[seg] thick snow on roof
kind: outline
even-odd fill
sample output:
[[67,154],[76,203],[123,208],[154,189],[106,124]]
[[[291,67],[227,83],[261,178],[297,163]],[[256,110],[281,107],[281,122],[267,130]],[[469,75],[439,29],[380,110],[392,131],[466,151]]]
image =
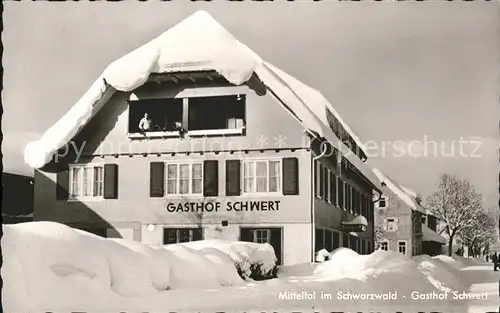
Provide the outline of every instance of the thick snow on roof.
[[374,168],[373,171],[380,181],[381,183],[385,183],[387,187],[407,205],[415,211],[422,212],[420,213],[426,214],[425,209],[418,204],[413,197],[410,196],[404,191],[399,186],[395,181],[389,178],[385,175],[378,169]]
[[429,228],[424,224],[422,224],[423,239],[421,240],[426,241],[432,241],[437,242],[442,244],[446,244],[447,242],[445,238],[439,235],[435,232]]
[[33,168],[40,168],[49,162],[56,151],[70,141],[97,112],[107,99],[104,94],[116,90],[129,92],[143,85],[152,73],[215,70],[233,84],[239,85],[249,80],[254,72],[292,112],[301,122],[306,129],[326,138],[342,151],[346,157],[378,187],[378,182],[367,165],[362,163],[334,134],[328,125],[326,114],[326,108],[335,116],[362,149],[362,143],[344,122],[326,99],[317,91],[307,86],[279,69],[264,61],[254,52],[235,38],[209,14],[203,11],[198,11],[153,40],[110,64],[87,92],[72,108],[37,141],[29,143],[25,149],[25,162]]

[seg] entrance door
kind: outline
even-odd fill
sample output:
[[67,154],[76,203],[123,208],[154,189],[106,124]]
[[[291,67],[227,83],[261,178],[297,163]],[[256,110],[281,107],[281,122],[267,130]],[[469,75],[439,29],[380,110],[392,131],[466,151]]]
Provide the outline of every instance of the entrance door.
[[257,243],[269,243],[273,248],[275,252],[277,259],[277,264],[280,265],[282,264],[282,228],[240,228],[240,241],[252,242]]

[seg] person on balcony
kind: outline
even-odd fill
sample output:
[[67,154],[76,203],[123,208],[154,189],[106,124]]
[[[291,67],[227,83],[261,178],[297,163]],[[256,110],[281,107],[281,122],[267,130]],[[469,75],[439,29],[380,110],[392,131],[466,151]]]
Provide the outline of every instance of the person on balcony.
[[139,124],[139,128],[142,134],[147,138],[146,132],[151,131],[151,121],[149,118],[148,113],[145,113],[143,118],[140,120]]

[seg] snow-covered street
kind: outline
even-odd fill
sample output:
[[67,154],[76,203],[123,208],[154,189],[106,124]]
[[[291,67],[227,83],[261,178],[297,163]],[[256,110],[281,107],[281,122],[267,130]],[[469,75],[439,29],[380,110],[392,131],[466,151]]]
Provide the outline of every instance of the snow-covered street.
[[470,265],[462,270],[462,279],[470,284],[470,293],[487,293],[487,299],[473,299],[469,300],[469,313],[500,312],[500,297],[499,293],[500,277],[500,271],[494,272],[491,263],[483,263],[485,264]]

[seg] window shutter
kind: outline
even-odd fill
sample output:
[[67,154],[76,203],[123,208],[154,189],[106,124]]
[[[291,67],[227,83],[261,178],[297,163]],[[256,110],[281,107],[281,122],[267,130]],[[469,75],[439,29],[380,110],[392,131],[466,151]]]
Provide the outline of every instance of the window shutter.
[[394,218],[394,231],[397,231],[398,230],[399,218]]
[[282,182],[283,186],[283,195],[299,195],[299,189],[298,158],[294,157],[289,158],[283,158],[282,162],[283,172],[283,178]]
[[336,178],[333,172],[332,172],[330,176],[330,201],[332,204],[336,204]]
[[383,222],[383,230],[387,231],[388,227],[388,222],[386,218],[385,218]]
[[66,167],[61,170],[61,171],[57,173],[56,180],[56,199],[59,200],[67,200],[69,196],[69,169],[70,168]]
[[241,191],[240,184],[241,186],[240,175],[241,171],[240,170],[240,160],[226,160],[226,196],[236,196],[240,195]]
[[218,185],[219,181],[218,174],[218,160],[205,160],[204,163],[203,175],[204,181],[204,196],[218,196]]
[[118,165],[116,164],[105,164],[104,167],[104,190],[103,197],[106,199],[117,199],[118,197]]
[[165,190],[165,166],[164,162],[150,162],[150,197],[163,197]]
[[319,164],[317,160],[314,160],[314,192],[315,196],[319,196],[319,183],[318,185],[319,177]]

